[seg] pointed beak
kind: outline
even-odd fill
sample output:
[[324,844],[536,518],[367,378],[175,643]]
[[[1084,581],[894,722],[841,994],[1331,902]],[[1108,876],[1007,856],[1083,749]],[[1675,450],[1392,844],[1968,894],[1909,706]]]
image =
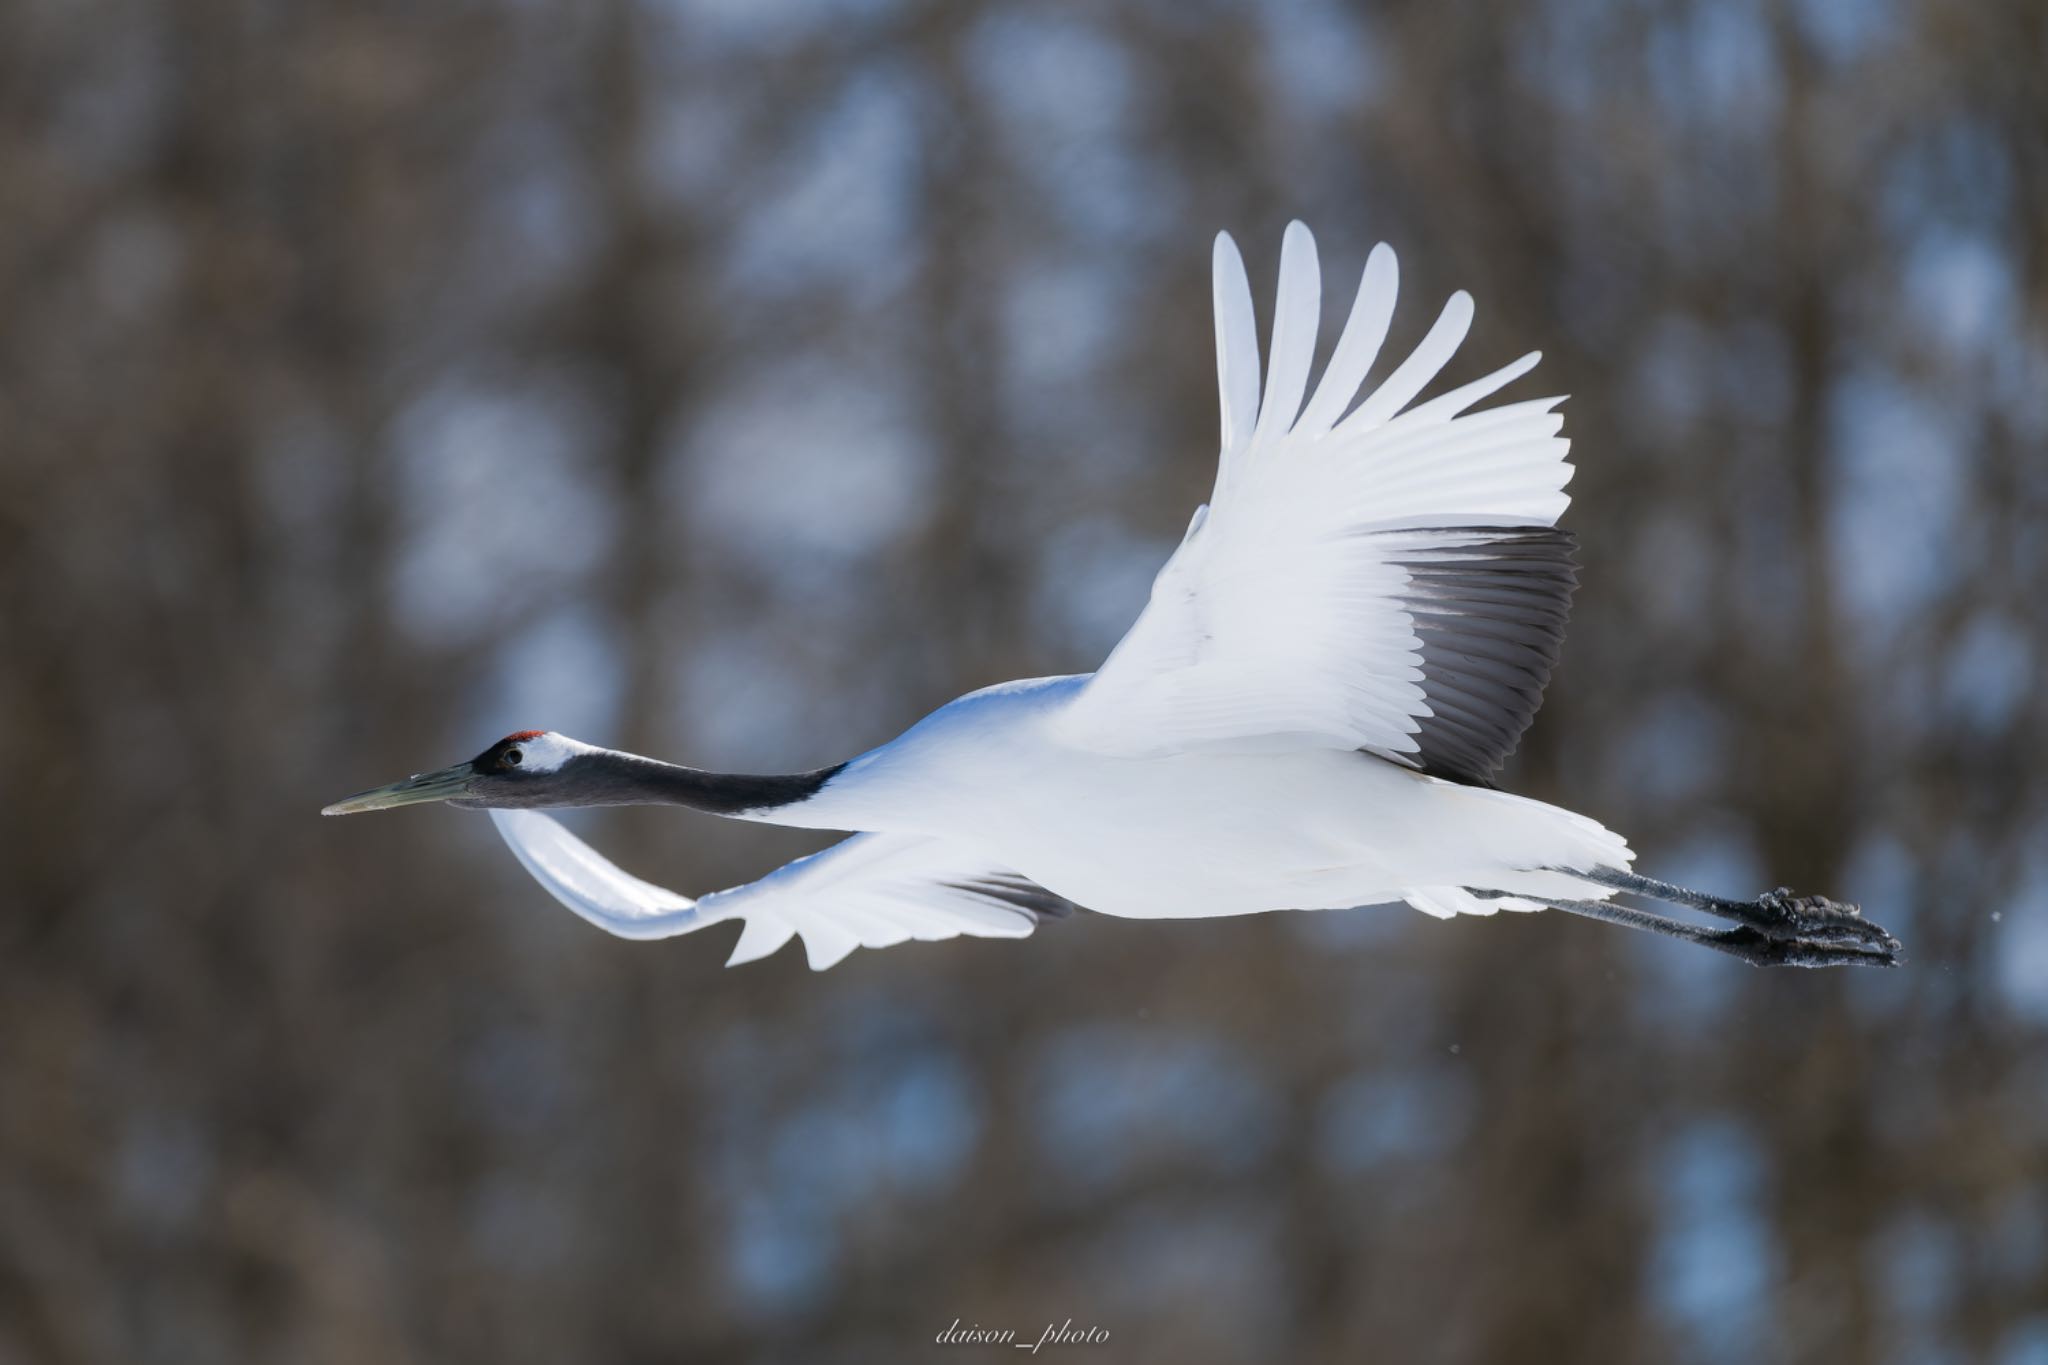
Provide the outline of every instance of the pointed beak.
[[324,807],[321,814],[330,816],[353,814],[414,804],[447,801],[467,794],[474,772],[470,764],[466,763],[431,773],[416,775],[405,780],[363,792]]

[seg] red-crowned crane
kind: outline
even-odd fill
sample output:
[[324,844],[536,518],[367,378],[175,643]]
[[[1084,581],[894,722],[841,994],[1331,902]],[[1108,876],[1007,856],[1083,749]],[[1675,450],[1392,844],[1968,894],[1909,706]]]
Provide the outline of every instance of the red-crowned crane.
[[[1223,433],[1218,477],[1131,629],[1096,673],[998,684],[949,702],[885,745],[833,767],[791,775],[713,774],[533,730],[507,736],[470,761],[337,802],[328,815],[436,801],[489,811],[522,864],[557,898],[605,930],[635,938],[668,937],[734,918],[744,922],[731,962],[761,958],[801,934],[813,968],[829,967],[854,949],[962,934],[1017,938],[1072,906],[1137,918],[1204,917],[1402,901],[1435,916],[1554,909],[1696,942],[1758,965],[1896,965],[1900,944],[1851,906],[1782,891],[1735,901],[1639,876],[1625,840],[1583,815],[1495,789],[1490,780],[1532,720],[1557,656],[1575,583],[1571,534],[1556,528],[1571,471],[1556,397],[1473,408],[1536,364],[1534,353],[1444,395],[1414,402],[1466,337],[1474,304],[1455,293],[1419,347],[1359,399],[1395,308],[1397,263],[1385,244],[1371,252],[1342,337],[1310,393],[1321,296],[1314,239],[1298,222],[1286,230],[1263,394],[1251,294],[1240,257],[1227,234],[1215,241],[1213,281]],[[734,818],[859,834],[756,881],[694,901],[623,873],[539,810],[642,803],[679,805]],[[1719,929],[1610,903],[1621,892],[1686,906],[1734,923]]]

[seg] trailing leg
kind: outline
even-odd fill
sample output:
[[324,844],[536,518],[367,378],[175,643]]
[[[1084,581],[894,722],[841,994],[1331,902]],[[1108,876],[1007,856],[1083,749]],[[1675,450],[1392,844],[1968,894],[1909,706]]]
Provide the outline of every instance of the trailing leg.
[[[1519,900],[1534,900],[1562,912],[1694,943],[1738,958],[1751,965],[1808,967],[1861,966],[1891,967],[1899,965],[1897,942],[1886,935],[1887,944],[1870,946],[1780,934],[1773,935],[1747,924],[1730,929],[1716,929],[1603,901],[1556,899],[1514,893]],[[1505,897],[1511,893],[1474,888],[1470,893],[1485,900]]]
[[1619,868],[1603,868],[1573,874],[1613,889],[1695,909],[1733,921],[1770,938],[1859,946],[1896,956],[1902,945],[1892,934],[1863,917],[1859,907],[1818,896],[1800,896],[1783,887],[1749,901],[1736,900],[1685,888]]

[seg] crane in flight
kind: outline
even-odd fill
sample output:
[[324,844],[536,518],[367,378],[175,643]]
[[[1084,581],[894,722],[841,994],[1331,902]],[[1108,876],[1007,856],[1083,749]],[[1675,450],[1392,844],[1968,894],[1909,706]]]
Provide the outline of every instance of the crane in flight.
[[[1222,435],[1215,489],[1156,578],[1145,609],[1097,672],[988,686],[944,705],[886,744],[832,767],[785,775],[720,774],[594,746],[548,730],[511,733],[470,761],[353,796],[325,808],[333,816],[427,802],[486,809],[527,871],[570,909],[614,935],[660,939],[734,919],[743,924],[730,963],[760,959],[800,935],[811,966],[823,970],[858,948],[956,936],[1019,937],[1075,907],[1132,918],[1206,917],[1404,902],[1435,917],[1549,909],[1690,941],[1760,966],[1897,965],[1900,943],[1849,905],[1782,889],[1742,901],[1640,876],[1625,840],[1588,817],[1495,788],[1492,778],[1532,720],[1557,657],[1576,580],[1571,533],[1556,528],[1571,471],[1556,397],[1474,407],[1535,366],[1536,353],[1437,397],[1415,401],[1464,340],[1474,311],[1469,294],[1454,293],[1418,348],[1359,398],[1396,306],[1396,256],[1384,243],[1371,252],[1344,329],[1311,393],[1322,286],[1313,237],[1298,221],[1286,230],[1263,387],[1250,284],[1230,236],[1215,239],[1213,281]],[[625,804],[671,804],[738,819],[856,834],[755,881],[694,900],[626,874],[541,810]],[[1724,928],[1613,903],[1622,894],[1682,906],[1728,922]]]

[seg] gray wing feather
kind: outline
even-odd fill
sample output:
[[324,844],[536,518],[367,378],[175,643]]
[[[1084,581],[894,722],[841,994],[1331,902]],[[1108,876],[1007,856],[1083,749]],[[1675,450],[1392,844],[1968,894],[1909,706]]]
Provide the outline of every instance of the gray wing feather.
[[1064,918],[1077,908],[1072,902],[1017,874],[1000,873],[967,881],[945,883],[949,888],[971,894],[1003,906],[1024,911],[1036,922],[1054,918]]
[[1433,775],[1487,786],[1532,721],[1558,657],[1577,580],[1573,535],[1551,527],[1460,527],[1432,531],[1423,545],[1394,560],[1411,578],[1402,600],[1420,640],[1424,695],[1432,714],[1420,718],[1419,755],[1384,755]]

